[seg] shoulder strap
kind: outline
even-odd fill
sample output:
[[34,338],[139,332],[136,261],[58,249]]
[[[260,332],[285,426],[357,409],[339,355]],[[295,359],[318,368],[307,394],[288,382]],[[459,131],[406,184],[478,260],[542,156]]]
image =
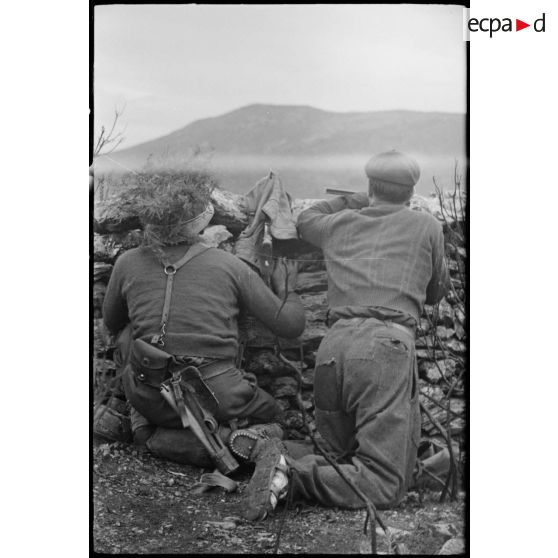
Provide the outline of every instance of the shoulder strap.
[[161,320],[161,329],[160,334],[153,337],[152,342],[157,344],[161,347],[164,347],[164,337],[166,333],[166,329],[170,308],[174,276],[178,270],[188,262],[197,256],[208,250],[210,246],[199,244],[195,244],[188,249],[185,255],[174,264],[168,264],[163,261],[163,268],[164,272],[167,276],[167,281],[162,315]]
[[170,276],[169,272],[167,270],[172,267],[174,270],[173,274],[189,261],[195,257],[208,250],[211,247],[200,243],[197,243],[190,247],[189,248],[183,257],[173,264],[164,264],[164,270],[167,275]]

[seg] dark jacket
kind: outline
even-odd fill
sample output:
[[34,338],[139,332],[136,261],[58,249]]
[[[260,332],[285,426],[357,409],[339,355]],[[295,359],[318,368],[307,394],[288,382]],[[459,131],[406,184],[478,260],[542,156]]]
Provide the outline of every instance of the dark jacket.
[[444,240],[441,224],[429,213],[412,210],[405,206],[376,200],[369,206],[366,194],[356,194],[318,203],[300,214],[297,225],[300,237],[323,250],[328,274],[328,304],[333,311],[348,307],[367,307],[378,306],[405,313],[418,321],[425,302],[431,305],[440,300],[446,292],[449,279],[444,257]]
[[[246,309],[280,337],[296,337],[302,333],[305,323],[304,310],[296,294],[291,293],[281,312],[277,315],[281,302],[250,267],[233,255],[215,248],[211,248],[186,263],[177,273],[174,280],[170,312],[165,340],[165,351],[177,355],[188,355],[215,358],[235,358],[238,346],[238,317],[241,308]],[[159,334],[166,284],[166,276],[161,263],[149,248],[141,247],[126,252],[117,260],[108,285],[103,306],[103,319],[109,330],[117,332],[131,321],[134,338],[144,338]],[[184,245],[164,248],[170,262],[177,262],[186,252]]]

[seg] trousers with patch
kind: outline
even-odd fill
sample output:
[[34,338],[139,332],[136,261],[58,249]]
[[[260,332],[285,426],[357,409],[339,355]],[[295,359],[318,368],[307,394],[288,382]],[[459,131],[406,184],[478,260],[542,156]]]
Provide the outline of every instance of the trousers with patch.
[[[379,509],[393,507],[401,501],[412,479],[420,436],[420,413],[418,395],[418,379],[413,335],[411,331],[374,318],[339,319],[323,339],[318,351],[315,371],[314,388],[317,429],[337,457],[342,470],[370,499]],[[322,455],[309,454],[296,459],[289,459],[295,492],[299,496],[325,505],[353,509],[366,506]]]

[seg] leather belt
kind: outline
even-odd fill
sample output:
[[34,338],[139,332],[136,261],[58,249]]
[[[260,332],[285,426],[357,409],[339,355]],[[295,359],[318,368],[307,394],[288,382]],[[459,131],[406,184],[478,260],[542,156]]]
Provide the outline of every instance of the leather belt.
[[349,316],[345,318],[337,318],[328,320],[328,324],[330,327],[340,319],[367,319],[365,320],[372,319],[382,323],[388,327],[393,327],[402,331],[406,333],[415,339],[415,331],[411,328],[387,319],[383,319],[378,317],[366,315],[359,316],[355,315],[356,316]]
[[415,339],[415,334],[416,320],[409,315],[410,319],[415,326],[413,327],[399,323],[399,313],[403,320],[408,321],[406,313],[392,310],[386,308],[385,310],[381,307],[346,307],[346,312],[342,309],[328,310],[326,320],[328,327],[330,327],[341,319],[351,319],[355,318],[366,319],[374,319],[388,326],[392,326],[405,332]]
[[217,376],[235,367],[235,361],[232,359],[227,359],[225,360],[219,360],[210,362],[206,364],[202,364],[197,367],[201,374],[203,379],[206,380]]
[[394,322],[388,321],[385,322],[389,327],[393,327],[402,331],[403,331],[408,334],[414,339],[415,337],[415,331],[410,328]]
[[219,360],[212,360],[205,363],[198,364],[188,363],[185,358],[179,365],[175,364],[171,365],[170,369],[159,370],[139,369],[134,369],[134,374],[137,380],[144,384],[148,385],[152,387],[159,388],[162,382],[170,378],[173,370],[184,368],[189,365],[194,365],[199,370],[203,380],[211,379],[224,373],[232,368],[235,368],[235,361],[231,359]]

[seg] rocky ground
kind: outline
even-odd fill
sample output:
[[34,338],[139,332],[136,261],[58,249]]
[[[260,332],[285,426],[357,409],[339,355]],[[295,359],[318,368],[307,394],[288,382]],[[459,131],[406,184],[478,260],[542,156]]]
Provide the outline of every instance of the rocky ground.
[[[273,553],[283,517],[282,508],[264,523],[255,524],[241,520],[242,492],[249,478],[249,472],[239,473],[240,488],[237,493],[227,494],[220,490],[199,495],[191,492],[201,475],[201,470],[157,459],[133,446],[97,443],[94,450],[93,487],[94,516],[93,537],[95,551],[106,553]],[[427,307],[422,317],[416,342],[420,379],[420,400],[422,408],[422,446],[457,444],[455,454],[461,470],[465,413],[466,343],[465,288],[465,239],[462,228],[462,201],[456,209],[455,194],[446,200],[416,196],[410,205],[413,209],[430,212],[443,223],[446,241],[446,254],[451,276],[451,288],[445,300],[435,307]],[[304,438],[304,421],[296,403],[299,393],[312,429],[313,424],[313,388],[316,351],[326,330],[327,282],[323,253],[298,241],[288,246],[274,240],[273,249],[276,256],[285,256],[300,262],[296,289],[306,310],[307,321],[304,334],[295,341],[280,340],[282,359],[274,351],[277,340],[247,317],[241,327],[245,349],[243,367],[256,375],[259,385],[277,399],[283,410],[283,427],[291,438]],[[96,401],[105,402],[116,367],[112,359],[114,345],[100,326],[104,293],[114,264],[119,254],[140,244],[142,236],[137,215],[128,212],[124,204],[107,202],[95,204],[94,232],[94,369]],[[399,508],[382,514],[402,554],[457,554],[463,551],[464,516],[465,504],[462,492],[457,502],[439,502],[439,492],[411,492]],[[370,552],[369,537],[363,534],[365,511],[342,511],[299,504],[286,511],[278,553],[346,554]],[[235,238],[249,221],[240,196],[216,188],[212,195],[215,215],[204,242],[233,253]],[[316,200],[294,200],[293,205],[294,216],[307,207]],[[379,552],[387,553],[388,547],[383,531],[378,529]]]
[[[193,494],[192,489],[199,480],[202,470],[153,457],[145,450],[128,444],[95,442],[93,452],[92,486],[93,494],[93,543],[95,552],[147,554],[158,553],[181,554],[273,553],[281,523],[284,519],[278,553],[319,554],[370,554],[370,538],[363,533],[365,512],[324,508],[296,502],[284,515],[284,506],[280,506],[275,515],[260,523],[251,523],[241,518],[242,492],[249,479],[250,471],[239,472],[236,479],[241,481],[238,492],[226,494],[221,488],[202,494]],[[394,541],[402,554],[459,554],[464,552],[464,531],[465,497],[461,491],[457,502],[439,502],[439,492],[411,492],[397,509],[381,512],[384,522],[390,527]],[[378,527],[378,552],[388,554],[388,547],[382,530]]]

